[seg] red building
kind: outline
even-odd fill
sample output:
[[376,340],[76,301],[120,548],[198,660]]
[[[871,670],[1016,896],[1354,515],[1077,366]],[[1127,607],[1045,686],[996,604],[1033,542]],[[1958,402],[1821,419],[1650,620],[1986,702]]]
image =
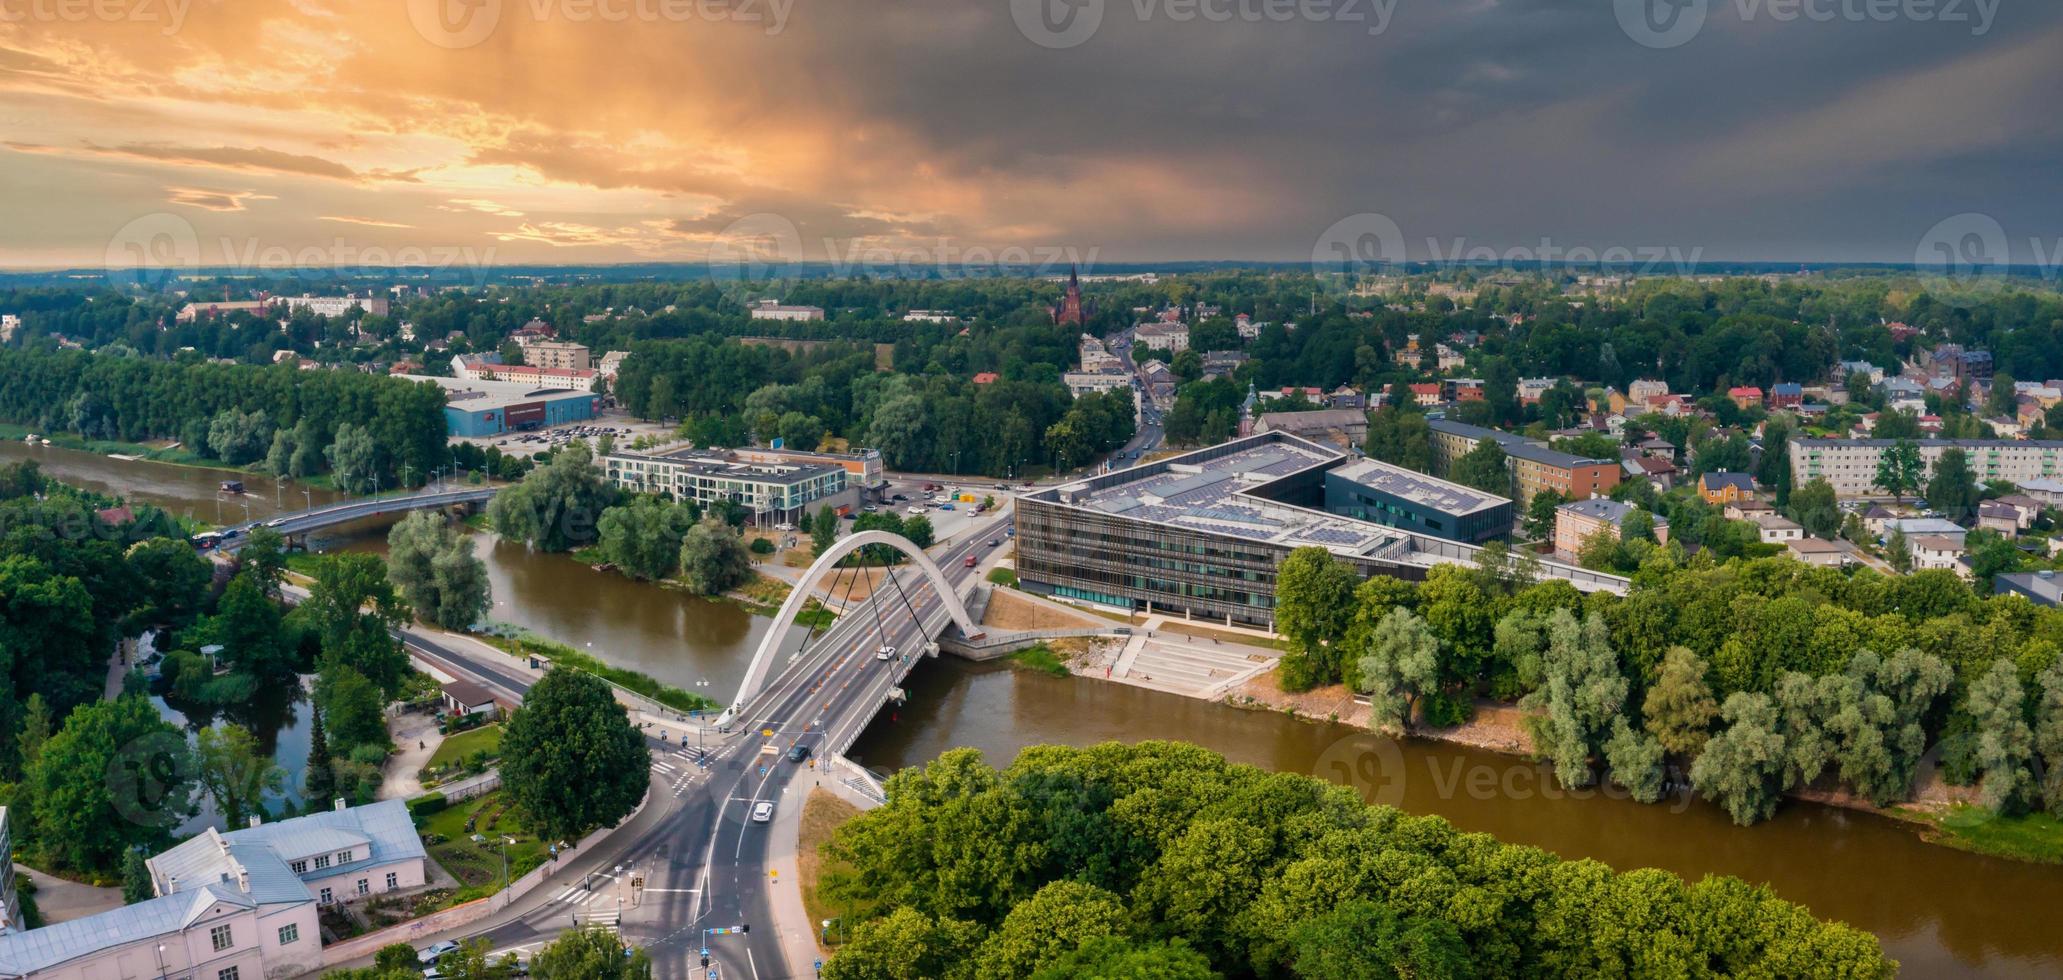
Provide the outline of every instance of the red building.
[[1080,327],[1084,325],[1087,313],[1082,299],[1077,268],[1071,267],[1069,280],[1060,304],[1052,309],[1052,317],[1056,324]]

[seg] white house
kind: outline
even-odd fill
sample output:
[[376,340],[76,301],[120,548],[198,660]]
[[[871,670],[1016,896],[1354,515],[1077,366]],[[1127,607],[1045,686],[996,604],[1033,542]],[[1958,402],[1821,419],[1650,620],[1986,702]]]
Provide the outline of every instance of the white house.
[[1965,551],[1961,540],[1939,535],[1923,535],[1907,539],[1914,570],[1949,569],[1967,577],[1969,568],[1961,560]]
[[424,886],[427,858],[402,800],[324,812],[225,833],[210,829],[146,861],[157,898],[36,930],[0,935],[0,977],[40,980],[112,980],[116,978],[179,977],[194,980],[261,980],[310,973],[323,968],[318,905]]
[[1758,516],[1752,519],[1759,529],[1760,540],[1764,543],[1785,544],[1805,538],[1803,526],[1783,516],[1771,513]]

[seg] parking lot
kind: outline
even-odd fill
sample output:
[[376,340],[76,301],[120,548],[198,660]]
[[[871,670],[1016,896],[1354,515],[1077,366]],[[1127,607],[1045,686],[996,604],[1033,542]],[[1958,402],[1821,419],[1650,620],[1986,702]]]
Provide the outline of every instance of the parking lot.
[[503,454],[524,457],[562,446],[573,440],[585,440],[592,446],[603,433],[613,434],[617,448],[626,449],[641,436],[663,443],[677,439],[673,426],[637,420],[619,411],[610,410],[595,420],[566,424],[524,432],[511,432],[481,437],[455,437],[453,441],[471,443],[484,448],[491,446],[499,448]]
[[[988,513],[976,514],[974,509],[987,498],[993,497],[998,508],[1021,491],[1021,485],[1000,490],[1001,481],[970,481],[954,483],[916,478],[891,477],[880,504],[868,504],[883,510],[889,510],[906,519],[914,515],[911,510],[918,508],[932,523],[937,541],[944,542],[964,533],[970,524],[987,518]],[[956,491],[961,495],[973,495],[975,503],[945,500],[946,491]],[[935,491],[925,490],[927,484],[943,488]]]

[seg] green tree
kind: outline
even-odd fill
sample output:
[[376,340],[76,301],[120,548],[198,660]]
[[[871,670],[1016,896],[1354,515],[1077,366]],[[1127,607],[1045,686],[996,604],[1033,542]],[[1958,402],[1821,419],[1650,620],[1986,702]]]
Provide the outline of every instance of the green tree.
[[314,704],[326,721],[326,735],[333,753],[329,775],[333,778],[341,757],[348,758],[361,746],[374,746],[384,751],[390,743],[384,716],[385,697],[378,685],[350,666],[331,663],[318,677],[314,692]]
[[2051,815],[2063,816],[2063,659],[2058,659],[2043,670],[2038,679],[2040,698],[2035,709],[2034,748],[2044,765],[2041,792],[2045,808]]
[[1832,759],[1843,780],[1879,806],[1888,805],[1909,797],[1917,766],[1928,745],[1924,726],[1938,699],[1950,689],[1954,672],[1939,658],[1908,649],[1885,659],[1870,651],[1857,652],[1839,678],[1829,678],[1831,693],[1823,726],[1833,741]]
[[264,410],[245,412],[232,406],[217,414],[209,427],[207,443],[214,456],[235,466],[242,466],[255,460],[264,454],[272,438],[271,425]]
[[1602,618],[1593,612],[1580,623],[1567,609],[1557,609],[1548,616],[1548,644],[1542,662],[1542,685],[1521,701],[1536,748],[1536,753],[1554,761],[1557,779],[1566,786],[1585,787],[1594,779],[1590,759],[1600,751],[1627,698],[1629,684],[1611,648]]
[[779,432],[786,448],[801,451],[814,451],[820,445],[826,430],[823,423],[816,418],[797,411],[792,411],[781,415],[779,422]]
[[1358,582],[1354,571],[1321,547],[1296,548],[1278,567],[1276,582],[1275,630],[1293,643],[1299,660],[1294,669],[1286,658],[1280,676],[1285,689],[1300,690],[1340,680],[1340,654],[1335,647],[1343,640],[1354,613],[1354,593]]
[[976,980],[997,980],[1028,976],[1040,967],[1068,954],[1090,940],[1118,934],[1127,918],[1123,901],[1107,890],[1082,882],[1063,879],[1045,885],[1025,901],[1015,905],[979,949],[975,974]]
[[1371,697],[1370,726],[1383,731],[1400,731],[1407,728],[1419,699],[1437,688],[1440,672],[1440,644],[1425,621],[1407,609],[1394,608],[1380,618],[1360,652],[1358,675],[1362,691]]
[[212,568],[188,542],[159,536],[131,545],[125,557],[143,588],[129,619],[132,628],[139,629],[151,626],[183,627],[192,623],[203,607],[212,579]]
[[142,847],[132,847],[124,852],[122,868],[122,887],[124,904],[134,904],[156,897],[150,872],[147,863],[148,855]]
[[2033,755],[2033,735],[2025,719],[2023,705],[2025,693],[2013,658],[1999,657],[1971,686],[1966,697],[1966,710],[1973,720],[1977,738],[1975,756],[1982,778],[1980,805],[1999,813],[2016,812],[2036,789],[2028,765]]
[[643,949],[627,949],[619,936],[611,929],[587,928],[561,934],[560,938],[540,950],[532,966],[531,975],[542,980],[649,980],[652,974],[651,960]]
[[291,650],[282,638],[283,616],[274,600],[267,596],[256,574],[245,571],[232,578],[217,605],[217,614],[208,620],[202,633],[211,641],[224,647],[224,657],[234,668],[252,677],[265,678],[278,677],[292,672]]
[[842,530],[840,516],[828,505],[824,505],[817,513],[809,528],[811,539],[813,557],[820,557],[834,545]]
[[713,518],[706,518],[686,533],[679,552],[680,579],[689,589],[703,595],[717,595],[743,584],[752,575],[750,555],[740,535],[726,524]]
[[903,522],[901,534],[919,549],[929,549],[935,542],[935,532],[930,518],[921,514],[908,518]]
[[388,535],[387,577],[404,600],[424,619],[445,629],[463,630],[472,626],[491,607],[490,588],[485,563],[474,554],[474,540],[443,515],[432,511],[415,511],[394,526]]
[[1839,533],[1842,517],[1834,489],[1824,478],[1817,478],[1791,492],[1787,513],[1812,536],[1833,541]]
[[276,529],[258,526],[248,533],[243,547],[237,551],[235,559],[237,571],[252,573],[267,595],[277,597],[286,571],[286,546],[284,538]]
[[216,813],[232,828],[242,827],[250,817],[264,815],[264,796],[268,793],[278,794],[284,791],[285,773],[261,748],[249,730],[237,725],[203,728],[197,735],[196,752],[199,784],[215,804]]
[[[1873,486],[1892,494],[1901,503],[1904,496],[1919,491],[1924,470],[1924,464],[1917,445],[1909,438],[1900,438],[1881,452]],[[1880,428],[1885,424],[1880,420]]]
[[[531,818],[531,826],[544,837],[572,839],[598,826],[612,826],[633,810],[644,795],[648,784],[649,754],[608,684],[579,670],[562,668],[549,671],[528,693],[523,706],[508,723],[501,745],[501,772],[511,799]],[[567,793],[567,787],[580,787],[579,793]]]
[[1643,708],[1646,729],[1667,752],[1687,758],[1698,756],[1710,737],[1710,724],[1719,714],[1719,707],[1706,680],[1707,663],[1687,647],[1673,646],[1664,655],[1660,675],[1645,697]]
[[1887,563],[1901,575],[1911,572],[1913,559],[1909,541],[1901,528],[1894,528],[1886,540],[1885,547]]
[[319,707],[311,710],[310,750],[303,785],[305,797],[319,804],[332,798],[334,788],[331,771],[332,761],[322,712]]
[[641,496],[603,511],[599,524],[599,546],[605,558],[631,577],[642,580],[663,580],[676,569],[689,516],[687,508],[652,497]]
[[1455,980],[1478,975],[1467,943],[1452,923],[1438,919],[1400,918],[1390,907],[1364,900],[1347,902],[1296,925],[1290,934],[1295,976],[1309,980]]
[[1505,452],[1495,440],[1486,438],[1478,442],[1475,447],[1454,462],[1449,478],[1457,483],[1490,493],[1507,497],[1512,496],[1512,483]]
[[1929,505],[1951,520],[1966,521],[1975,512],[1979,491],[1965,451],[1959,447],[1952,446],[1942,451],[1925,486],[1925,496]]
[[613,496],[586,443],[574,441],[555,453],[549,463],[532,470],[518,485],[498,493],[489,506],[489,518],[496,530],[505,537],[525,542],[532,549],[549,552],[562,552],[594,542],[598,534],[597,523]]
[[124,852],[133,845],[158,850],[168,842],[169,832],[193,813],[194,763],[185,739],[140,696],[126,696],[117,700],[84,704],[73,711],[39,751],[23,780],[32,793],[37,851],[59,866],[79,871],[111,873],[117,871]]
[[1691,779],[1702,793],[1725,808],[1737,824],[1747,826],[1772,816],[1784,788],[1783,778],[1787,762],[1785,741],[1779,730],[1778,707],[1768,694],[1737,692],[1729,696],[1722,709],[1723,730],[1709,741],[1692,766]]
[[332,481],[339,489],[352,493],[370,493],[375,489],[380,472],[378,447],[370,430],[350,423],[344,423],[337,428],[335,436],[324,454],[330,468]]
[[1547,488],[1536,492],[1528,502],[1523,530],[1527,537],[1534,540],[1545,541],[1552,539],[1557,519],[1557,509],[1567,501],[1564,495],[1555,489]]
[[863,922],[853,932],[850,939],[824,966],[823,980],[930,980],[972,973],[959,967],[970,956],[980,936],[972,923],[949,919],[942,922],[907,905],[896,907],[885,916]]
[[1364,452],[1372,458],[1419,472],[1430,472],[1432,465],[1431,433],[1426,418],[1411,404],[1386,405],[1370,414],[1368,434],[1364,442]]
[[1211,968],[1208,960],[1179,939],[1164,943],[1139,943],[1120,936],[1111,935],[1089,939],[1074,950],[1044,965],[1030,975],[1033,980],[1072,980],[1083,977],[1122,978],[1126,980],[1215,980],[1221,975]]
[[[407,668],[407,657],[390,631],[408,619],[408,608],[388,579],[385,561],[375,554],[338,554],[319,558],[314,574],[315,581],[299,611],[315,634],[322,653],[322,672],[327,674],[331,665],[347,665],[388,693],[395,693]],[[332,735],[337,735],[337,719],[332,718]]]

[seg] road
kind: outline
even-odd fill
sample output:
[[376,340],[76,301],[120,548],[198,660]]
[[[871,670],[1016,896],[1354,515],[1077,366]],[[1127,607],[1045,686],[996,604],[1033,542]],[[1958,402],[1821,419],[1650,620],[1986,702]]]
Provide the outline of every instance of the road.
[[[771,910],[775,887],[794,889],[798,883],[768,880],[773,825],[751,822],[752,805],[765,800],[780,808],[799,807],[822,771],[811,764],[789,762],[785,753],[796,743],[843,748],[870,722],[902,675],[903,661],[877,661],[875,651],[886,643],[912,662],[948,619],[942,603],[913,568],[897,572],[911,605],[885,595],[878,620],[871,610],[855,608],[786,665],[744,711],[730,734],[708,744],[706,757],[694,747],[652,740],[651,786],[645,809],[588,852],[562,857],[567,869],[503,911],[451,938],[486,937],[495,951],[532,952],[578,921],[609,921],[620,916],[619,928],[627,940],[648,950],[659,978],[707,977],[700,963],[706,928],[750,926],[750,932],[706,938],[712,963],[722,980],[812,977],[812,962],[789,963]],[[527,678],[417,631],[407,639],[428,654],[518,693],[528,689]],[[955,590],[964,590],[974,570],[964,567],[966,555],[986,556],[990,540],[1002,537],[1009,520],[1000,516],[934,556]],[[633,874],[643,878],[641,894],[629,887]],[[909,613],[912,608],[928,625],[923,633]]]
[[254,521],[235,524],[223,529],[226,538],[221,546],[224,551],[234,552],[244,544],[250,530],[259,526],[271,527],[283,535],[292,536],[369,517],[421,509],[485,503],[499,491],[499,487],[484,486],[456,489],[431,489],[411,494],[353,500],[302,511],[265,521]]
[[[1143,455],[1160,447],[1165,439],[1163,424],[1164,414],[1173,406],[1160,404],[1143,390],[1139,395],[1142,412],[1134,437],[1125,444],[1111,463],[1112,469],[1123,469],[1139,464]],[[1137,385],[1137,366],[1132,357],[1131,341],[1133,328],[1127,328],[1110,338],[1109,348],[1121,362],[1126,372],[1132,375]]]

